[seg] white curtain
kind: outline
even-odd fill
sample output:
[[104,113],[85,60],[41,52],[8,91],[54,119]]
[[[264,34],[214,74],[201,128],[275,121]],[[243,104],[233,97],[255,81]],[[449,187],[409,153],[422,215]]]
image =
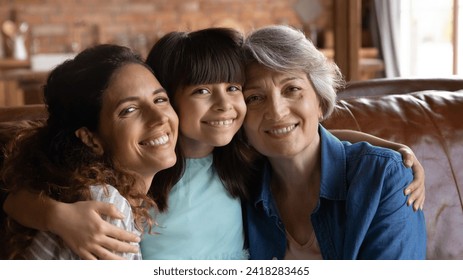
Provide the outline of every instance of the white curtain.
[[400,0],[374,0],[375,11],[377,22],[379,43],[385,66],[385,74],[387,78],[396,77],[400,76],[399,54],[400,42]]

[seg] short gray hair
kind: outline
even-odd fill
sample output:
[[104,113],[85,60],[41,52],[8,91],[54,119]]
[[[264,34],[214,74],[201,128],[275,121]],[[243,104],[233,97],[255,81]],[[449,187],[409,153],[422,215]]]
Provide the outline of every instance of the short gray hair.
[[312,84],[319,99],[323,113],[323,119],[325,119],[333,112],[336,101],[336,91],[345,84],[341,73],[337,65],[333,62],[328,60],[301,31],[291,27],[283,25],[274,25],[258,29],[250,33],[245,40],[244,45],[246,60],[246,65],[256,62],[269,68],[281,72],[302,71],[307,74],[308,79]]

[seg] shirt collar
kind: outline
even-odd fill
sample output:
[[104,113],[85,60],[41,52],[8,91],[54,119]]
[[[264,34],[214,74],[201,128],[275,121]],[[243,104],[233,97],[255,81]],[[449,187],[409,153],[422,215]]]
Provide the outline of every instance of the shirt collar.
[[346,166],[346,152],[343,143],[329,132],[321,125],[319,125],[319,130],[321,145],[321,179],[320,196],[332,200],[345,200],[347,193]]
[[270,215],[272,214],[273,206],[274,205],[273,201],[273,197],[271,192],[270,185],[271,176],[272,172],[270,164],[266,160],[265,163],[263,167],[262,178],[260,186],[258,195],[256,198],[255,202],[255,206],[256,206],[260,203],[262,203],[262,205],[266,212]]
[[[321,125],[319,125],[319,130],[321,146],[321,178],[320,197],[332,200],[345,200],[347,192],[346,173],[346,158],[345,149],[341,141],[336,138]],[[274,210],[275,212],[273,198],[270,188],[270,181],[272,172],[270,164],[267,161],[264,166],[259,192],[255,201],[255,207],[260,203],[270,216]]]

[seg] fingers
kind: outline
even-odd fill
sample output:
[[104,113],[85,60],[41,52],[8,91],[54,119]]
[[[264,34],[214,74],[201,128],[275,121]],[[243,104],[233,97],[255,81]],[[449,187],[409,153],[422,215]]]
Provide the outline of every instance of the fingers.
[[103,202],[97,202],[99,203],[95,203],[95,211],[101,215],[105,215],[112,218],[117,219],[123,219],[124,217],[124,215],[112,204],[107,203]]
[[126,242],[118,240],[108,236],[104,235],[99,235],[93,239],[91,243],[86,243],[87,245],[77,247],[74,251],[81,259],[88,260],[118,260],[125,259],[120,256],[124,253],[139,253],[139,246],[134,246]]
[[401,148],[397,151],[401,153],[404,165],[409,168],[413,166],[415,160],[415,156],[411,149],[408,148],[408,147],[405,147]]
[[97,247],[94,252],[94,255],[100,260],[123,260],[125,259],[121,256],[114,253],[103,247]]
[[119,254],[128,253],[132,252],[136,254],[139,250],[138,246],[133,246],[128,243],[133,242],[139,243],[140,239],[137,235],[126,231],[102,219],[102,215],[114,219],[119,219],[124,218],[122,213],[120,213],[114,205],[103,202],[91,201],[82,201],[70,204],[66,204],[60,212],[62,219],[55,219],[58,226],[55,233],[59,235],[72,251],[76,253],[81,258],[86,260],[105,259],[123,259]]
[[[139,252],[139,247],[130,244],[113,238],[106,238],[105,240],[101,242],[103,248],[104,248],[109,252],[115,252],[120,254],[125,253],[135,253]],[[103,256],[101,252],[95,252],[100,259],[106,259],[107,257],[107,252],[103,252]]]
[[424,206],[425,196],[425,172],[423,167],[411,149],[407,147],[403,147],[398,150],[401,154],[403,159],[403,162],[406,167],[411,167],[413,172],[414,178],[412,183],[404,190],[404,194],[409,196],[407,199],[407,205],[413,205],[414,211],[422,210]]
[[74,252],[83,260],[97,260],[97,259],[94,255],[87,251],[80,251],[78,252]]
[[98,244],[97,246],[91,249],[91,254],[95,256],[97,259],[104,260],[117,260],[124,259],[120,254],[127,253],[135,253],[139,252],[139,247],[130,244],[129,242],[140,242],[140,237],[132,233],[111,224],[106,224],[102,229],[102,233],[99,237],[94,244]]
[[[113,240],[118,240],[123,241],[121,242],[125,244],[128,242],[133,242],[137,243],[140,242],[140,237],[137,235],[131,232],[129,232],[123,229],[111,224],[108,224],[107,234],[106,235],[113,237]],[[116,251],[126,252],[124,251],[126,250],[118,250],[117,248],[107,247]]]
[[405,189],[404,193],[409,196],[407,199],[407,205],[409,206],[413,205],[414,212],[415,211],[422,210],[423,208],[425,196],[424,186],[423,188],[416,187],[415,188],[416,184],[411,184],[410,186]]
[[82,250],[77,253],[81,259],[86,260],[121,260],[125,259],[121,256],[116,254],[110,251],[104,247],[100,246],[96,246],[92,248],[87,250]]
[[[422,211],[424,206],[425,197],[424,193],[422,196],[417,199],[414,203],[414,208],[416,212],[418,209]],[[415,208],[416,205],[416,210]]]

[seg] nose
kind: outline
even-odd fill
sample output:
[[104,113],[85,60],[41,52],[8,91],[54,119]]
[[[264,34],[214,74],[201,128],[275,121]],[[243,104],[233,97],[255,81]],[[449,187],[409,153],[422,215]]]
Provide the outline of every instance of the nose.
[[165,123],[168,122],[169,118],[167,114],[161,109],[154,106],[150,107],[146,115],[147,115],[147,122],[151,128],[152,127],[157,126]]
[[218,111],[224,111],[224,112],[232,109],[233,106],[232,105],[230,101],[230,97],[228,96],[226,92],[220,92],[215,95],[214,105],[214,109]]
[[285,116],[286,116],[289,110],[288,109],[287,105],[282,98],[279,98],[279,93],[277,94],[273,94],[268,98],[269,102],[266,103],[266,106],[264,110],[264,117],[267,119],[272,120],[276,120],[276,121],[280,120]]

